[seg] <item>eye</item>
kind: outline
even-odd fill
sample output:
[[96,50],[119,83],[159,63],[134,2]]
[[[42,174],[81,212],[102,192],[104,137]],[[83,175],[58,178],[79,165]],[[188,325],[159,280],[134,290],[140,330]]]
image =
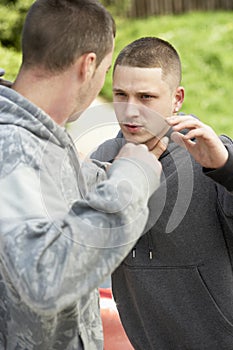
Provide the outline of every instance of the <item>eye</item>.
[[127,97],[126,93],[125,93],[121,91],[116,91],[112,93],[115,95],[113,96],[121,98]]
[[154,96],[147,94],[142,94],[141,97],[142,100],[149,100],[154,98]]

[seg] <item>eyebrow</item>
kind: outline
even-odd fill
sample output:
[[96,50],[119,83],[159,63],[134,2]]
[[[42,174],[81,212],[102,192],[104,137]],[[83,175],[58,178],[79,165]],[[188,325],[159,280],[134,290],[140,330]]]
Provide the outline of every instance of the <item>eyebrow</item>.
[[[134,92],[137,94],[154,95],[159,95],[159,92],[155,91],[147,90],[141,90]],[[121,88],[113,88],[112,91],[115,92],[127,92],[127,88],[126,90]]]
[[123,89],[119,88],[114,88],[111,90],[116,91],[125,91]]

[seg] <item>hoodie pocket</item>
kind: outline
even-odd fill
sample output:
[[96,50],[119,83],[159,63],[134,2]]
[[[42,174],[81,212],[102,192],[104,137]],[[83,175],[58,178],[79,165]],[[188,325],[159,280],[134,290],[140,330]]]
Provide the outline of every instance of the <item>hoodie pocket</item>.
[[[227,191],[223,191],[221,187],[219,191],[218,189],[218,199],[221,210],[226,217],[232,220],[233,220],[233,193],[228,193]],[[231,222],[232,224],[232,221]]]
[[[122,303],[122,313],[124,312],[123,308],[130,310],[136,310],[138,312],[132,311],[133,318],[138,318],[140,327],[145,329],[148,334],[152,347],[161,343],[159,349],[171,349],[170,344],[174,344],[172,349],[187,350],[195,349],[216,350],[233,350],[233,325],[228,319],[216,301],[206,283],[200,271],[199,267],[195,266],[173,267],[159,267],[143,268],[124,265],[125,291],[117,289],[117,273],[115,277],[115,291],[117,302],[120,304],[123,298],[123,293],[131,289],[131,297],[126,299],[133,304],[128,306]],[[118,281],[122,289],[122,284]]]
[[[203,292],[204,292],[206,297],[207,307],[209,304],[210,311],[212,308],[212,314],[219,326],[228,331],[232,336],[233,337],[233,325],[227,318],[221,310],[214,298],[203,277],[201,273],[199,268],[197,266],[196,270],[199,277],[200,287],[203,288]],[[232,344],[232,350],[233,348],[233,343]],[[232,339],[233,342],[233,338]]]

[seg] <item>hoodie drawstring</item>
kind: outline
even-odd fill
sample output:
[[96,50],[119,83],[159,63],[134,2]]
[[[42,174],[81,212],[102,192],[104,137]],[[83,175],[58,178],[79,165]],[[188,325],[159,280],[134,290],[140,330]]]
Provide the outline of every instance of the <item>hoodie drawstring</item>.
[[151,231],[148,231],[147,236],[148,243],[149,255],[149,259],[152,260],[153,258],[153,240],[152,236]]
[[135,246],[132,250],[132,258],[135,259],[136,257],[136,248]]
[[[152,235],[150,231],[148,231],[146,235],[148,248],[148,256],[151,261],[153,258],[153,240]],[[136,246],[132,249],[131,253],[132,251],[132,258],[135,259],[136,259]]]

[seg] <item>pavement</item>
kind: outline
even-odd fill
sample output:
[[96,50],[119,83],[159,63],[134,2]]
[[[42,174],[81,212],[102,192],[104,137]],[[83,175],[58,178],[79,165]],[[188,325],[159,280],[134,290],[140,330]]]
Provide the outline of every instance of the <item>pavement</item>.
[[117,134],[119,130],[119,126],[113,109],[112,103],[106,103],[99,98],[97,98],[83,114],[74,122],[68,124],[68,130],[75,143],[76,146],[79,152],[86,156],[90,155],[97,147],[107,139],[114,138]]

